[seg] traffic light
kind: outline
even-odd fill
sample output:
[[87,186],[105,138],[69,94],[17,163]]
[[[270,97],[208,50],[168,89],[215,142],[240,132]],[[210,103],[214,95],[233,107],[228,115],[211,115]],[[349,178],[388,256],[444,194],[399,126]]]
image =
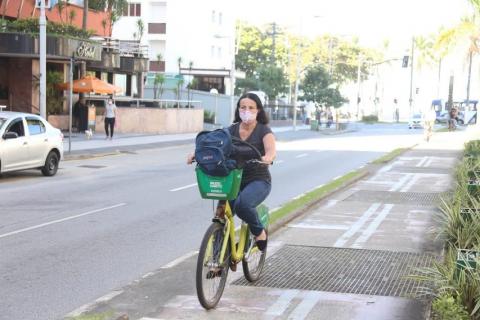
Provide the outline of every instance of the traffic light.
[[409,56],[404,56],[403,59],[402,64],[402,68],[407,68],[408,66]]

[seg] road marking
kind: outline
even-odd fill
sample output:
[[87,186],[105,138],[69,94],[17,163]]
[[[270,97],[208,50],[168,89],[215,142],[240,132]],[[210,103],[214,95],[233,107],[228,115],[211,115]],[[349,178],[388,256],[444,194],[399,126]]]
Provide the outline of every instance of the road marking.
[[333,230],[348,230],[350,226],[343,225],[323,224],[316,225],[307,223],[299,223],[295,224],[290,224],[286,226],[293,228],[313,229]]
[[300,158],[308,156],[308,153],[304,153],[302,154],[298,155],[294,158]]
[[374,214],[379,207],[380,207],[381,203],[373,203],[362,215],[359,220],[358,220],[335,242],[334,247],[342,247],[349,239],[351,237],[362,227],[372,214]]
[[362,235],[356,240],[352,246],[352,248],[361,248],[361,244],[366,242],[373,234],[377,229],[384,219],[387,217],[391,210],[394,206],[393,204],[385,204],[384,208],[383,209],[362,233]]
[[79,316],[86,312],[92,310],[97,303],[110,301],[110,300],[124,292],[123,290],[119,290],[117,291],[113,291],[97,299],[93,302],[84,305],[72,311],[66,315],[66,318],[74,318]]
[[199,252],[197,251],[192,251],[176,259],[165,265],[160,268],[162,269],[166,269],[171,268],[179,264],[189,258],[197,254]]
[[429,157],[428,156],[424,156],[426,157],[423,157],[421,161],[415,166],[417,167],[422,167],[426,161],[427,161]]
[[277,160],[273,162],[275,163],[273,164],[280,164],[284,162],[284,160]]
[[323,207],[324,209],[333,207],[334,206],[335,206],[338,201],[339,200],[328,200],[328,203]]
[[265,314],[270,315],[281,316],[285,311],[288,307],[293,299],[296,297],[299,292],[299,290],[287,290],[280,295],[276,301],[265,313]]
[[320,299],[322,293],[314,291],[310,291],[312,292],[307,292],[304,296],[301,302],[293,311],[288,317],[288,319],[297,320],[301,320],[305,319],[310,312]]
[[197,186],[197,183],[192,183],[194,184],[191,184],[181,187],[169,190],[170,192],[174,192],[182,190],[196,186]]
[[52,221],[34,226],[18,230],[4,234],[0,235],[0,238],[2,238],[17,234],[24,232],[33,230],[37,229],[54,224],[70,220],[89,215],[103,211],[104,211],[108,210],[127,205],[125,204],[127,203],[120,203],[115,205],[99,209],[94,210],[73,216],[68,217]]
[[399,191],[402,192],[406,192],[418,181],[419,177],[419,175],[414,175],[410,181]]
[[424,165],[424,167],[430,167],[434,159],[432,158],[434,157],[429,157],[429,159]]
[[405,175],[404,175],[398,182],[391,187],[389,191],[392,192],[396,191],[402,187],[407,181],[411,176],[412,178],[413,174],[409,173]]

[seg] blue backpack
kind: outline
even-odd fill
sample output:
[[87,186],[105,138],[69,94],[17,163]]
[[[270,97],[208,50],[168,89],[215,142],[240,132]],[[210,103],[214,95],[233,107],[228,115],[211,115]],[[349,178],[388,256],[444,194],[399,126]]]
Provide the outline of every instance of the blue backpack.
[[198,134],[196,138],[195,159],[199,166],[207,175],[216,176],[227,176],[232,170],[236,168],[236,161],[229,158],[231,155],[233,148],[231,135],[228,129],[218,129],[211,131],[203,131]]

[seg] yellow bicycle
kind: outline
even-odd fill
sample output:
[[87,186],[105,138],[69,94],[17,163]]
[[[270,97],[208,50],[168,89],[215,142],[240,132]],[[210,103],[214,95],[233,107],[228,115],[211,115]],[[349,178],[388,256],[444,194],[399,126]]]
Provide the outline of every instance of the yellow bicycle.
[[[240,230],[237,236],[234,219],[234,214],[228,200],[236,199],[239,191],[242,174],[242,169],[235,169],[227,177],[216,177],[205,174],[198,166],[196,172],[198,185],[202,198],[219,200],[216,212],[211,224],[204,235],[199,252],[196,271],[196,286],[197,294],[200,304],[206,309],[212,309],[217,305],[223,293],[229,269],[236,272],[236,266],[241,260],[244,276],[248,281],[255,282],[260,278],[264,265],[267,250],[260,251],[255,244],[255,237],[250,232],[246,223],[242,222]],[[265,205],[261,204],[257,209],[262,224],[267,228],[269,220],[268,209]],[[257,160],[248,160],[252,162],[261,162]]]

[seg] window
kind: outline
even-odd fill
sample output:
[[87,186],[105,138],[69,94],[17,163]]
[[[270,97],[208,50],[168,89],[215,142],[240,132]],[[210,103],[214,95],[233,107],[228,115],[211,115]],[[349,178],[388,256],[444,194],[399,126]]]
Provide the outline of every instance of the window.
[[141,16],[141,4],[139,3],[129,3],[125,8],[123,14],[125,16]]
[[45,126],[41,120],[34,118],[27,118],[27,125],[29,132],[30,135],[35,135],[44,133],[46,130]]
[[17,118],[11,122],[9,126],[5,132],[15,132],[20,137],[25,135],[24,127],[22,118]]
[[216,19],[216,14],[215,10],[212,10],[212,14],[211,17],[212,23],[215,23]]

